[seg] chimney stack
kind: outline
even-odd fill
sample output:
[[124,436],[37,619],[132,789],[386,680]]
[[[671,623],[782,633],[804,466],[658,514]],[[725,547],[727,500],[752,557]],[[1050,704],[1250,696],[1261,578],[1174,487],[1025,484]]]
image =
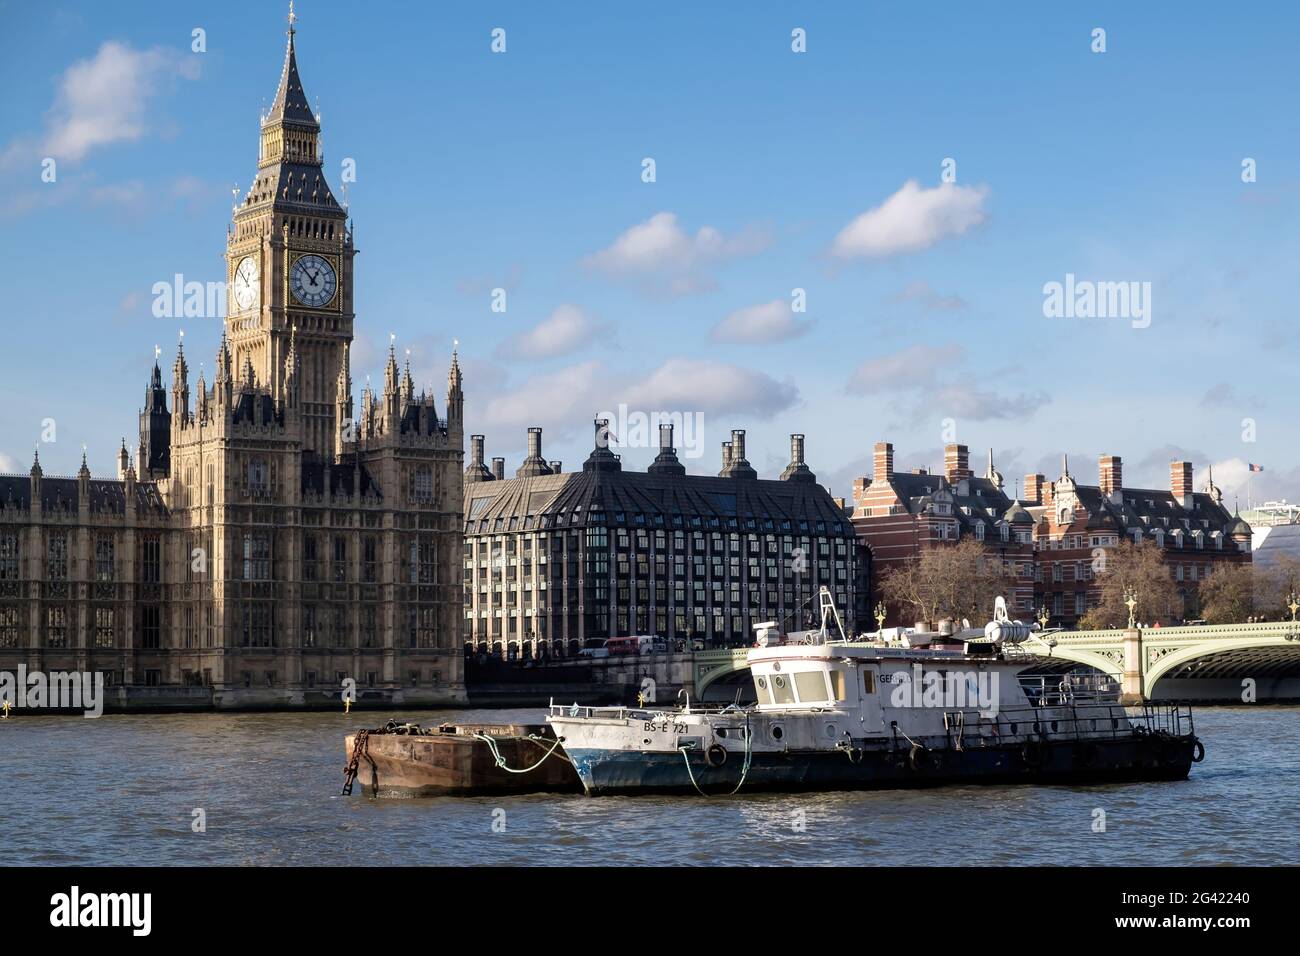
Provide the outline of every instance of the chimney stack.
[[893,467],[893,447],[891,442],[877,442],[874,446],[874,459],[873,482],[887,482],[891,479],[894,472]]
[[1114,503],[1119,504],[1122,500],[1122,462],[1120,456],[1102,455],[1099,461],[1099,487],[1101,494],[1107,497]]
[[1037,506],[1046,505],[1050,503],[1045,497],[1046,491],[1046,480],[1044,474],[1036,473],[1025,476],[1024,483],[1024,503]]
[[731,442],[722,442],[721,447],[722,469],[719,475],[725,475],[732,462],[732,447]]
[[780,480],[815,481],[815,476],[810,470],[804,460],[804,448],[805,436],[801,434],[790,434],[790,462],[780,476]]
[[549,463],[552,474],[562,474],[562,460],[554,460]]
[[595,446],[583,465],[583,471],[621,471],[621,462],[618,456],[608,447],[617,437],[611,435],[608,419],[594,419],[595,437]]
[[495,480],[504,480],[504,475],[505,459],[502,457],[494,457],[492,460],[492,472]]
[[1170,473],[1171,491],[1184,507],[1189,507],[1191,503],[1193,490],[1193,472],[1192,463],[1188,461],[1173,461],[1170,466]]
[[945,448],[945,466],[944,473],[946,478],[951,484],[971,477],[972,473],[969,466],[969,451],[967,446],[959,444],[947,444]]
[[674,425],[670,423],[660,423],[658,427],[659,435],[659,451],[655,459],[647,469],[647,473],[658,474],[685,475],[685,468],[677,459],[674,443]]
[[738,478],[757,478],[757,473],[747,460],[745,453],[745,429],[732,429],[732,441],[729,444],[728,459],[723,474],[729,477]]
[[541,443],[542,429],[538,427],[529,427],[527,440],[528,454],[516,472],[516,477],[531,477],[545,475],[550,473],[549,467],[541,452]]
[[470,436],[470,460],[464,472],[464,481],[469,482],[486,481],[493,480],[494,476],[484,463],[484,435],[479,434]]

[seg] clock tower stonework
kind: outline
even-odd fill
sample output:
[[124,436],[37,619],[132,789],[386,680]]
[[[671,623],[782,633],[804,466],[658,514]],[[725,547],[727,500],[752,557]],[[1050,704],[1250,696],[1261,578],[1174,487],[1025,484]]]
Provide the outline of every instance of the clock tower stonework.
[[249,364],[277,402],[285,398],[285,363],[292,341],[297,345],[299,408],[303,426],[303,453],[309,457],[331,457],[337,450],[339,374],[346,374],[355,320],[353,290],[355,253],[347,213],[334,197],[324,174],[320,120],[309,104],[296,62],[294,30],[291,24],[283,68],[274,100],[261,122],[258,164],[254,180],[235,211],[227,242],[227,278],[229,293],[226,333],[236,371]]
[[354,244],[348,216],[325,180],[319,118],[310,108],[299,72],[292,25],[274,103],[261,119],[257,173],[236,206],[227,237],[228,312],[211,385],[200,375],[193,398],[183,349],[172,367],[169,452],[157,485],[175,524],[176,592],[168,610],[179,630],[167,663],[181,681],[212,687],[216,706],[323,706],[353,684],[358,705],[443,704],[464,700],[461,583],[463,435],[462,373],[452,352],[443,415],[430,394],[416,391],[409,368],[402,372],[390,346],[381,395],[365,389],[355,416],[349,353],[354,331]]

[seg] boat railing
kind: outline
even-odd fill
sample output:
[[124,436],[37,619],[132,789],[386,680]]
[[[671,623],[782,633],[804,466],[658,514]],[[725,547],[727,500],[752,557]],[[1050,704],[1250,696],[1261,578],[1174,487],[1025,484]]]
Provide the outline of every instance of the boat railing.
[[1092,703],[1065,705],[1057,709],[1065,713],[1046,713],[1043,708],[1035,707],[1004,709],[990,715],[975,709],[944,711],[944,727],[952,746],[960,750],[969,739],[1027,738],[1072,740],[1105,737],[1115,738],[1131,736],[1134,731],[1148,735],[1163,734],[1178,737],[1194,734],[1194,725],[1190,707],[1174,704],[1144,704],[1138,707],[1126,707],[1118,704]]
[[1031,703],[1040,707],[1068,705],[1076,703],[1119,703],[1120,686],[1111,675],[1092,673],[1066,673],[1058,675],[1020,675],[1019,680],[1022,689]]
[[738,707],[734,704],[720,705],[707,705],[691,704],[689,708],[684,710],[676,706],[655,707],[651,706],[631,706],[559,704],[553,702],[548,705],[547,716],[558,717],[590,718],[622,720],[627,719],[648,721],[669,716],[698,715],[711,715],[716,716],[732,714],[742,717],[748,708]]

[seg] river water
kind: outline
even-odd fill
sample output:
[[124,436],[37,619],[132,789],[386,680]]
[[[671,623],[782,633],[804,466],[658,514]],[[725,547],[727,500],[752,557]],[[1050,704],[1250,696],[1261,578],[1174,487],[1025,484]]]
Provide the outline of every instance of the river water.
[[[1196,728],[1208,751],[1187,782],[1096,787],[951,787],[931,790],[698,797],[586,797],[579,795],[402,799],[341,798],[344,733],[403,715],[428,726],[443,721],[538,720],[536,711],[465,711],[438,713],[159,715],[80,717],[15,716],[0,722],[5,785],[0,801],[0,842],[10,863],[79,865],[202,864],[266,865],[899,864],[1271,865],[1300,863],[1300,707],[1197,708]],[[194,833],[195,809],[202,809],[207,831]],[[1098,810],[1105,812],[1105,832],[1097,832]]]

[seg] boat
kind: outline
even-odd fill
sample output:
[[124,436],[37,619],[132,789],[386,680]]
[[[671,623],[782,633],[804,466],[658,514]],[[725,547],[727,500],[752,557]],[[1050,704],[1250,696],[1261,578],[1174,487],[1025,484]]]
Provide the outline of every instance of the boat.
[[581,784],[549,726],[538,724],[445,724],[427,729],[413,722],[391,720],[381,728],[358,731],[345,737],[346,764],[343,795],[350,795],[357,780],[370,796],[457,796],[545,792],[582,792]]
[[849,639],[828,588],[818,594],[821,628],[782,635],[772,621],[757,626],[756,642],[747,653],[757,704],[702,707],[689,701],[674,709],[550,705],[546,719],[587,794],[694,793],[709,795],[744,792],[899,788],[959,784],[1085,784],[1182,780],[1205,755],[1188,707],[1177,705],[1120,706],[1117,690],[1066,677],[1049,688],[1044,680],[1029,694],[1020,677],[1039,660],[1019,646],[1032,636],[1032,627],[1010,619],[1003,599],[998,598],[993,620],[982,629],[954,626],[884,631]]

